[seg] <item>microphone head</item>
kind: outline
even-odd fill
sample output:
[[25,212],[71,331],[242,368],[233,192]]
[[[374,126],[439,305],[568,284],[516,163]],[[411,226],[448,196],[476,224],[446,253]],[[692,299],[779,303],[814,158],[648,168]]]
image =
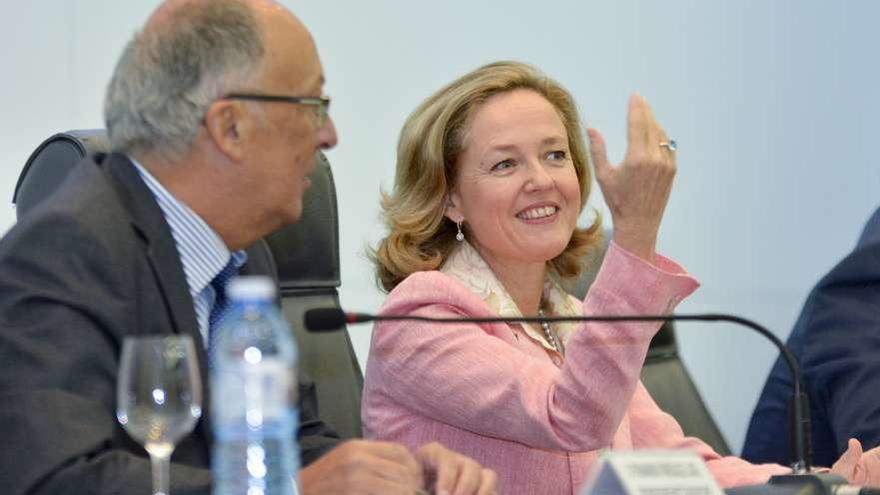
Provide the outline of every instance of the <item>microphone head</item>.
[[335,307],[324,307],[322,308],[313,308],[305,311],[303,318],[305,327],[308,331],[317,332],[321,332],[338,330],[344,328],[347,322],[347,318],[346,313],[339,308]]

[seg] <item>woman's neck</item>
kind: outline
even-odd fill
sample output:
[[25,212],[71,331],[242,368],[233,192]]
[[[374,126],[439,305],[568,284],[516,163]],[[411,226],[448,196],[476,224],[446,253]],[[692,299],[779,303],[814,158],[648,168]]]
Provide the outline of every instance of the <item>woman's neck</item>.
[[498,259],[480,252],[483,258],[496,277],[511,297],[524,316],[536,315],[541,306],[546,269],[546,262],[527,263],[520,261],[515,262]]

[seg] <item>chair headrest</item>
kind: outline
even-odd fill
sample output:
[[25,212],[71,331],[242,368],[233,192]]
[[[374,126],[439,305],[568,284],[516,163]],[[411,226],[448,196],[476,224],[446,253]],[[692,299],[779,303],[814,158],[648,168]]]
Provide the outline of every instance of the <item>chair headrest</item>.
[[277,266],[281,291],[282,295],[310,290],[335,289],[341,285],[339,257],[338,216],[335,186],[331,168],[324,154],[318,151],[315,161],[315,168],[311,178],[311,186],[304,195],[302,216],[298,222],[288,225],[268,236],[266,240],[273,254]]
[[108,152],[110,147],[106,132],[102,129],[89,129],[64,132],[53,135],[40,144],[28,159],[20,175],[13,194],[13,202],[16,206],[16,216],[19,218],[48,196],[62,183],[71,169],[85,156],[99,152]]
[[[287,226],[266,238],[275,260],[279,274],[280,287],[282,292],[335,288],[341,284],[339,264],[338,217],[335,187],[329,163],[323,153],[317,152],[309,190],[304,194],[302,219],[298,222]],[[106,131],[101,129],[67,131],[53,135],[40,144],[29,158],[19,177],[13,196],[17,218],[29,211],[58,187],[77,163],[86,156],[100,152],[109,152],[110,146]]]

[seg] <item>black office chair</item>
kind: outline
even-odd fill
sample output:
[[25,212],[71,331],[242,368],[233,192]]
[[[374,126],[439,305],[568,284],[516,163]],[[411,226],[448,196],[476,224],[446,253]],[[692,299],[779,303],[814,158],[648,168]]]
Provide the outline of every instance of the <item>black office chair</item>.
[[301,220],[276,232],[266,238],[277,265],[283,312],[294,329],[301,349],[300,368],[318,383],[318,405],[322,419],[344,438],[361,437],[360,409],[363,379],[348,333],[344,327],[332,332],[312,333],[306,331],[302,322],[304,311],[317,307],[339,307],[337,289],[340,285],[338,222],[336,195],[331,168],[324,155],[320,153],[316,157],[315,170],[311,177],[311,186],[303,198],[303,212]]
[[109,151],[109,141],[103,129],[89,129],[64,132],[52,135],[38,146],[28,159],[20,175],[15,188],[12,201],[16,208],[16,216],[19,220],[22,215],[47,197],[61,184],[68,174],[81,159],[90,154]]
[[[337,288],[340,284],[337,215],[335,189],[329,164],[320,152],[316,158],[316,168],[312,178],[312,186],[303,198],[303,217],[299,223],[288,226],[265,239],[277,264],[282,310],[294,330],[299,344],[300,370],[311,378],[317,386],[318,406],[321,418],[343,438],[361,437],[360,408],[363,379],[346,330],[311,335],[303,329],[302,315],[305,310],[317,306],[338,306]],[[21,218],[52,193],[72,169],[85,155],[109,151],[109,142],[103,129],[64,132],[51,136],[32,153],[20,175],[13,196],[17,218]]]
[[[652,340],[641,375],[642,382],[661,409],[673,416],[680,424],[686,435],[697,437],[709,444],[721,455],[730,455],[730,449],[697,389],[680,356],[673,322],[666,322]],[[600,263],[611,236],[609,231],[605,236],[606,243],[589,252],[585,260],[586,268],[580,278],[567,289],[577,297],[583,298],[597,274]]]

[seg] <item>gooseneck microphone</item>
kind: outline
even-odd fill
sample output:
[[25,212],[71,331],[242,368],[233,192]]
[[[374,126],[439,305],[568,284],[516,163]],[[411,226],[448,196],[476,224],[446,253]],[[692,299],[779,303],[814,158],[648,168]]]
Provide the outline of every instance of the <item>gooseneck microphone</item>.
[[648,321],[673,321],[732,322],[755,330],[773,343],[785,359],[793,378],[793,390],[791,428],[792,470],[797,475],[809,473],[812,466],[812,455],[810,437],[810,423],[808,401],[797,360],[781,340],[763,326],[751,320],[733,315],[712,313],[708,314],[627,315],[554,316],[504,317],[430,317],[411,315],[348,313],[335,307],[308,309],[304,314],[304,323],[307,330],[314,332],[333,331],[346,325],[376,321],[419,321],[445,324],[458,323],[522,323]]

